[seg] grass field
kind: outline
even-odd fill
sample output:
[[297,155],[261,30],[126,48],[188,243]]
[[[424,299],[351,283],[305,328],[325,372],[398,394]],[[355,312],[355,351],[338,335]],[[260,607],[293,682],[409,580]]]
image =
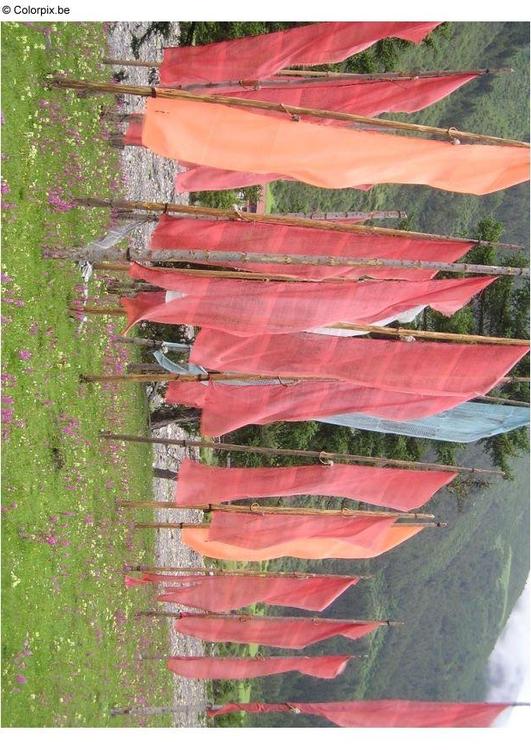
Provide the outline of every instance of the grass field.
[[[134,532],[131,520],[115,507],[117,499],[150,497],[150,450],[145,446],[124,447],[103,443],[97,436],[102,428],[142,433],[146,424],[145,399],[139,390],[79,383],[82,372],[119,371],[132,354],[111,341],[115,330],[112,320],[98,315],[80,329],[79,321],[69,317],[68,304],[80,297],[82,276],[73,264],[42,259],[42,250],[80,245],[102,232],[109,218],[100,210],[69,209],[72,195],[107,196],[120,190],[116,157],[101,140],[99,109],[110,101],[99,98],[84,99],[46,88],[46,74],[59,69],[79,77],[100,77],[103,71],[97,63],[104,53],[104,30],[101,24],[2,24],[3,58],[2,191],[3,205],[3,355],[2,374],[3,498],[2,502],[3,674],[3,726],[130,726],[131,719],[109,719],[110,706],[171,701],[171,678],[154,680],[149,665],[139,667],[134,658],[139,650],[155,650],[166,641],[165,626],[137,621],[132,615],[133,599],[122,584],[122,564],[152,559],[153,534]],[[98,282],[90,281],[89,295],[99,296]],[[134,605],[145,603],[143,592],[135,592]]]

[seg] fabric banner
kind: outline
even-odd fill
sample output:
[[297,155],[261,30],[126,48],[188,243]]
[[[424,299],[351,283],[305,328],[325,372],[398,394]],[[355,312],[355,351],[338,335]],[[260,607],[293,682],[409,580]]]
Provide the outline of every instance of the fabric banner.
[[293,541],[288,543],[280,544],[259,550],[237,547],[208,539],[209,530],[205,528],[187,528],[182,531],[182,541],[201,555],[215,559],[245,562],[250,561],[262,561],[286,557],[292,557],[302,559],[324,559],[328,558],[349,559],[369,559],[389,551],[417,534],[426,527],[420,525],[392,525],[377,550],[372,550],[340,540],[314,538]]
[[378,517],[338,515],[323,516],[319,515],[294,515],[283,513],[246,513],[213,511],[208,529],[208,540],[249,549],[263,549],[279,544],[315,538],[323,540],[329,539],[333,541],[338,540],[371,551],[378,550],[389,530],[396,520],[396,516],[388,517]]
[[345,669],[351,657],[331,655],[332,656],[280,657],[266,657],[260,656],[252,658],[186,657],[170,657],[167,662],[167,667],[177,675],[191,679],[214,680],[241,680],[294,671],[317,678],[332,679],[341,674]]
[[343,464],[248,468],[211,466],[185,458],[179,467],[175,501],[178,506],[205,505],[249,498],[286,497],[297,495],[313,495],[345,498],[398,510],[409,511],[422,506],[440,489],[451,482],[458,474],[444,471],[424,471]]
[[341,635],[351,640],[356,640],[373,632],[385,622],[381,621],[362,621],[328,620],[323,618],[255,617],[243,615],[239,616],[215,616],[180,613],[174,624],[175,631],[206,641],[248,644],[257,644],[276,647],[301,649],[323,640]]
[[342,414],[320,418],[317,421],[358,429],[459,443],[469,443],[524,427],[529,427],[529,408],[505,405],[468,402],[457,406],[449,410],[433,416],[406,422],[387,420],[358,413]]
[[267,577],[258,575],[187,575],[167,575],[145,573],[139,578],[125,576],[126,586],[131,587],[152,583],[164,586],[163,593],[159,594],[158,601],[175,603],[219,613],[227,612],[249,606],[259,602],[273,606],[283,606],[314,611],[321,611],[325,609],[350,587],[357,584],[360,579],[355,576],[325,576],[296,577],[268,574]]
[[236,381],[230,384],[211,381],[207,383],[181,382],[170,382],[165,397],[166,402],[202,408],[201,425],[202,434],[214,437],[230,432],[248,424],[268,424],[278,421],[304,421],[353,412],[399,421],[418,419],[449,410],[466,400],[464,395],[443,396],[432,396],[391,391],[383,391],[376,388],[359,387],[345,381],[303,381],[287,384],[238,385]]
[[356,385],[386,390],[428,395],[463,395],[465,400],[484,395],[496,386],[529,350],[528,346],[474,345],[421,341],[409,342],[301,334],[243,337],[203,328],[198,334],[190,354],[190,361],[211,371],[253,373],[266,375],[332,378],[348,381]]
[[237,711],[244,711],[250,713],[274,713],[298,712],[323,717],[340,727],[366,728],[414,728],[465,727],[476,728],[489,727],[500,713],[508,708],[511,704],[505,703],[459,703],[425,702],[402,700],[375,700],[370,701],[335,702],[323,703],[283,703],[275,704],[253,703],[233,703],[209,709],[206,715],[213,717]]
[[[265,253],[287,255],[324,255],[332,257],[376,258],[392,260],[411,260],[453,262],[465,255],[473,246],[474,242],[425,239],[411,237],[340,232],[326,229],[297,227],[279,224],[224,220],[186,219],[162,215],[151,238],[150,249],[155,250],[188,249],[195,250],[248,252],[257,251]],[[289,270],[277,264],[243,262],[235,267],[266,273],[283,273],[313,279],[341,277],[356,278],[367,276],[384,279],[427,280],[435,276],[436,271],[419,269],[335,266],[312,266],[290,263]],[[220,261],[218,265],[227,265]]]
[[369,47],[381,39],[392,37],[415,43],[419,43],[440,24],[431,22],[327,22],[310,24],[272,33],[246,37],[198,46],[182,46],[165,48],[160,69],[160,80],[162,86],[174,86],[220,82],[235,80],[266,79],[286,67],[305,65],[309,66],[338,62]]
[[270,282],[187,276],[175,270],[145,267],[133,262],[130,266],[130,276],[178,293],[161,305],[159,293],[145,292],[119,300],[127,313],[128,329],[141,320],[149,320],[154,322],[205,326],[241,336],[255,336],[261,333],[285,333],[305,331],[333,325],[337,323],[368,324],[392,320],[428,305],[442,314],[451,315],[469,302],[471,298],[491,284],[495,279],[491,277],[402,282],[398,281],[330,282],[308,286],[307,282]]
[[263,174],[277,173],[322,188],[344,188],[368,184],[402,184],[425,185],[453,192],[481,195],[504,189],[529,179],[529,148],[505,145],[457,144],[430,139],[333,126],[270,117],[240,108],[198,101],[149,98],[146,103],[146,112],[142,138],[144,145],[163,157],[210,167]]
[[208,190],[230,190],[268,183],[279,180],[288,181],[294,181],[290,178],[276,173],[261,174],[254,172],[247,172],[197,165],[175,175],[175,188],[177,192],[198,192]]

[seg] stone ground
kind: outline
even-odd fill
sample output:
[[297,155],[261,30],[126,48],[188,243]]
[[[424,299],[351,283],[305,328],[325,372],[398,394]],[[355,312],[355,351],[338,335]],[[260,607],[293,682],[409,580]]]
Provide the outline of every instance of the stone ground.
[[[175,163],[139,147],[125,147],[121,152],[121,167],[125,185],[125,197],[131,200],[142,200],[188,202],[188,194],[176,194],[174,189]],[[161,529],[156,531],[156,566],[202,566],[202,558],[180,543],[180,530]],[[142,37],[150,23],[117,22],[110,25],[108,36],[108,55],[113,58],[133,59],[131,46],[133,36]],[[176,708],[206,702],[205,682],[186,680],[174,676],[174,704]],[[140,58],[147,60],[161,60],[163,47],[179,44],[179,25],[173,22],[171,33],[166,39],[159,34],[151,35],[140,47]],[[174,446],[155,445],[153,449],[153,466],[177,471],[183,457],[197,455],[192,450]],[[189,637],[174,633],[170,621],[168,625],[170,646],[170,652],[175,655],[199,656],[204,652],[202,643]],[[185,522],[201,522],[202,516],[201,511],[186,511],[161,509],[156,512],[156,519],[160,521]],[[140,257],[153,229],[153,224],[148,223],[133,232],[130,244],[134,257]],[[153,479],[153,499],[169,501],[174,498],[175,484],[172,480]],[[175,713],[175,726],[194,727],[204,725],[204,721],[194,708]],[[153,72],[145,68],[123,68],[117,67],[113,70],[125,70],[128,76],[123,82],[146,85]],[[178,425],[169,425],[152,431],[153,436],[178,439],[188,436]],[[121,107],[120,112],[142,111],[142,98],[127,96]],[[161,605],[173,611],[178,611],[179,605]]]

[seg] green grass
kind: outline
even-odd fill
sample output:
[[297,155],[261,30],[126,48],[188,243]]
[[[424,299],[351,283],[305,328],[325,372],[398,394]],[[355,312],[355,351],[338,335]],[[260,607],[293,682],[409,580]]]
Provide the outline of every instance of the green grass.
[[[3,294],[3,519],[2,542],[3,691],[2,720],[4,726],[130,726],[132,719],[109,718],[109,707],[145,700],[149,703],[171,700],[171,678],[153,680],[154,669],[135,663],[136,652],[166,644],[165,625],[134,620],[133,612],[147,603],[149,594],[124,589],[121,571],[124,563],[153,559],[153,534],[133,531],[130,517],[115,507],[117,499],[149,497],[151,482],[151,454],[146,446],[121,447],[102,442],[97,436],[101,428],[143,433],[146,424],[145,399],[139,389],[80,384],[79,374],[117,370],[132,355],[109,340],[115,329],[111,318],[92,318],[81,331],[68,313],[68,304],[79,297],[80,274],[73,264],[42,259],[42,248],[66,248],[81,244],[102,232],[109,217],[99,210],[56,210],[73,195],[107,196],[118,189],[116,156],[108,150],[100,136],[99,109],[113,100],[97,98],[80,99],[68,93],[45,89],[46,75],[59,68],[77,77],[98,78],[104,72],[96,62],[104,55],[104,32],[101,24],[25,24],[2,24],[3,58]],[[99,296],[99,283],[91,282],[89,294]]]

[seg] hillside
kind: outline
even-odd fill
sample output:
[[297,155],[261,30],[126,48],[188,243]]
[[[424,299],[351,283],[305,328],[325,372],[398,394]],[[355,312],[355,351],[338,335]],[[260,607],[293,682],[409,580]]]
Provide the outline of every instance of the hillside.
[[[433,35],[432,45],[408,46],[398,52],[398,64],[393,69],[407,70],[466,69],[512,67],[515,72],[507,75],[480,77],[441,102],[415,115],[395,117],[425,124],[527,140],[529,135],[529,100],[526,94],[529,90],[529,26],[524,23],[453,23],[443,32]],[[400,209],[407,212],[411,220],[411,228],[439,233],[471,236],[479,221],[488,214],[505,224],[505,242],[527,244],[529,208],[529,186],[525,184],[482,197],[444,192],[418,186],[378,186],[367,192],[352,190],[337,191],[320,189],[298,183],[277,182],[271,186],[277,212],[322,210],[331,211]]]

